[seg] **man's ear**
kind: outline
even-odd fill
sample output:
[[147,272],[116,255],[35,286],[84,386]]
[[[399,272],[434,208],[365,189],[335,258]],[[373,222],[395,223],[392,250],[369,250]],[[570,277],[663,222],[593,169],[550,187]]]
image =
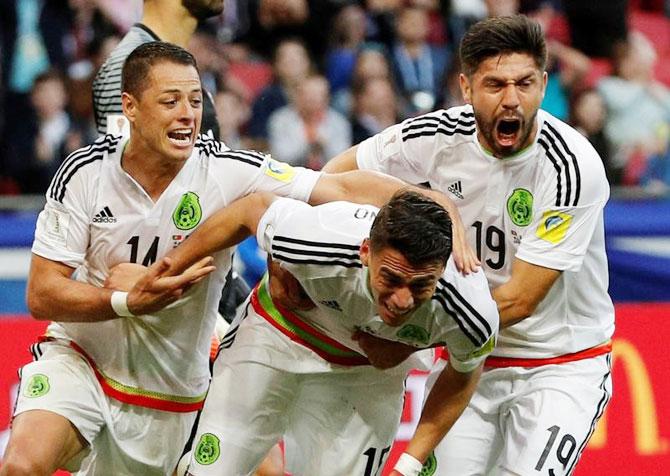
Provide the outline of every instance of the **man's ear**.
[[361,261],[364,266],[368,266],[369,260],[370,249],[369,238],[366,238],[362,243],[359,250]]
[[135,122],[136,118],[137,104],[137,99],[132,95],[123,91],[121,101],[122,99],[122,107],[123,113],[130,122],[131,124]]
[[468,104],[472,104],[471,99],[471,88],[470,81],[466,75],[460,72],[459,77],[459,83],[462,96],[464,101]]

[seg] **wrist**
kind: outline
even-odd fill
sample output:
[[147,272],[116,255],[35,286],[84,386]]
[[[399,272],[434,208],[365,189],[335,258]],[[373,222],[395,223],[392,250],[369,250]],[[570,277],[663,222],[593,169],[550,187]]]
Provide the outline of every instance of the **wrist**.
[[114,291],[111,295],[110,302],[112,308],[117,315],[121,317],[131,317],[135,315],[129,310],[127,300],[128,302],[128,292],[118,291]]
[[407,453],[403,453],[398,460],[393,468],[396,472],[400,473],[404,476],[418,476],[422,469],[423,465],[420,461],[413,456]]

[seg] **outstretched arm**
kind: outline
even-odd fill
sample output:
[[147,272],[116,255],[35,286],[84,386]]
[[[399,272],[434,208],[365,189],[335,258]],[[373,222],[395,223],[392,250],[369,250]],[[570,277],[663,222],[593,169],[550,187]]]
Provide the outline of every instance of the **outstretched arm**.
[[[405,451],[404,452],[423,464],[430,454],[444,437],[465,409],[474,392],[480,377],[483,364],[476,369],[468,373],[459,373],[448,364],[443,370],[436,381],[424,405],[418,426]],[[411,472],[406,474],[395,469],[391,472],[391,476],[410,476]]]
[[[112,289],[102,288],[71,279],[74,269],[62,263],[46,259],[34,254],[31,261],[27,293],[28,306],[34,318],[40,320],[51,320],[61,322],[94,322],[121,318],[111,306]],[[129,291],[125,301],[129,311],[136,315],[148,314],[162,308],[178,299],[188,287],[196,283],[214,270],[211,258],[206,257],[194,264],[182,273],[175,276],[165,277],[161,275],[170,265],[169,259],[164,258],[159,261],[133,285],[129,287]]]
[[[395,192],[402,188],[407,188],[424,194],[444,207],[448,212],[452,221],[453,249],[455,264],[460,271],[466,273],[475,272],[480,264],[474,251],[467,243],[465,235],[465,230],[459,213],[454,202],[441,192],[408,184],[396,178],[376,172],[359,170],[356,158],[357,146],[355,146],[329,160],[323,170],[328,173],[323,176],[317,184],[310,200],[339,200],[343,198],[332,198],[331,194],[343,193],[350,197],[346,200],[362,203],[369,203],[380,206],[387,202]],[[350,175],[358,169],[360,175]]]
[[201,225],[184,241],[167,255],[172,261],[169,273],[174,274],[179,273],[204,257],[226,248],[236,245],[249,236],[255,234],[259,221],[276,197],[269,193],[254,193],[239,199],[212,215]]

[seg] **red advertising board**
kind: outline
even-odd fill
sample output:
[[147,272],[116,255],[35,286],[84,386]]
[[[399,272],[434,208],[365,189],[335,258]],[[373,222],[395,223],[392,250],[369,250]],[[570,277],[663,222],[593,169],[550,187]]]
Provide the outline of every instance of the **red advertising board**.
[[[665,396],[670,395],[670,367],[665,349],[665,340],[670,334],[670,304],[617,305],[617,326],[613,348],[613,374],[614,396],[576,471],[576,476],[585,476],[606,474],[614,476],[664,476],[670,473],[670,407]],[[43,331],[46,324],[22,317],[0,317],[0,348],[2,352],[2,364],[0,368],[0,455],[9,433],[9,420],[18,382],[17,369],[30,360],[29,346]],[[417,373],[408,378],[408,392],[402,424],[387,467],[391,467],[410,437],[419,415],[425,376]]]

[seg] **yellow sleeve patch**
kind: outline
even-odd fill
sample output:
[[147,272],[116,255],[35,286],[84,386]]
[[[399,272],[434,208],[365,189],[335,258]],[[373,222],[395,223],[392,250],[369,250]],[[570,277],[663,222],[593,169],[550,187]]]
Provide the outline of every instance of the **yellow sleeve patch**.
[[573,217],[565,213],[554,211],[548,211],[544,213],[539,226],[536,231],[536,236],[541,239],[554,244],[558,243],[564,239],[569,228]]
[[267,163],[267,167],[265,171],[265,174],[280,181],[285,182],[291,182],[295,176],[295,169],[290,165],[273,159],[269,159]]

